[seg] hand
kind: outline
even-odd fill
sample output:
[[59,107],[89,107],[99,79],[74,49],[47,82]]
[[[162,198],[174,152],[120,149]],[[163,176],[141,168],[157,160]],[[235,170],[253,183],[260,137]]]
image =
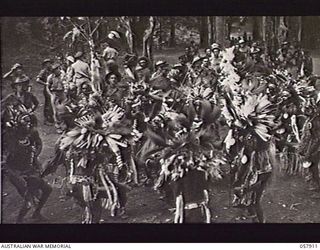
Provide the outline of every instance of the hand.
[[15,71],[13,70],[17,69],[17,65],[16,64],[12,66],[11,71]]

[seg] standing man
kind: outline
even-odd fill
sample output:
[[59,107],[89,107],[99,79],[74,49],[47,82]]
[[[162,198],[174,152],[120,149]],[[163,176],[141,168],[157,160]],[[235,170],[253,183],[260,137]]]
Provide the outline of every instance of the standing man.
[[289,43],[286,41],[282,43],[280,48],[276,53],[276,62],[278,66],[279,67],[285,69],[287,68],[289,53]]
[[245,58],[247,58],[248,57],[250,52],[250,48],[246,45],[246,43],[244,39],[240,39],[239,44],[239,53],[242,53]]
[[310,76],[313,74],[313,60],[311,56],[309,51],[303,51],[304,54],[303,57],[302,65],[301,70],[305,76],[309,77]]
[[215,73],[219,73],[219,69],[221,61],[221,49],[219,45],[220,44],[214,43],[211,46],[212,53],[211,62],[211,66],[215,72]]
[[40,164],[38,160],[38,157],[42,149],[42,141],[36,128],[32,123],[32,116],[27,112],[17,116],[15,120],[14,126],[6,129],[6,134],[5,138],[6,142],[6,155],[7,155],[5,167],[5,172],[11,182],[19,194],[23,199],[23,203],[16,219],[16,223],[22,223],[25,216],[31,209],[33,205],[34,207],[32,218],[41,221],[48,219],[41,214],[41,211],[49,197],[52,189],[40,176]]
[[299,146],[299,152],[302,157],[303,163],[304,168],[307,168],[309,173],[310,177],[309,181],[311,181],[309,191],[317,191],[319,194],[320,186],[319,170],[318,166],[320,161],[320,121],[319,108],[319,104],[308,108],[305,112],[308,118],[304,125],[303,130],[301,142]]
[[51,99],[51,104],[53,108],[53,112],[55,121],[55,126],[57,130],[58,133],[62,133],[62,131],[60,127],[61,123],[60,119],[57,115],[57,111],[56,107],[60,104],[65,100],[64,93],[63,75],[61,74],[60,65],[61,64],[56,63],[52,65],[52,74],[50,74],[47,80],[48,86],[48,92],[50,93]]
[[147,58],[143,56],[138,59],[138,64],[135,70],[137,75],[137,82],[142,81],[148,84],[150,80],[151,75],[151,71],[149,67],[149,62],[148,58]]
[[66,71],[64,78],[65,86],[65,90],[69,95],[69,92],[75,89],[76,87],[73,81],[74,74],[74,70],[72,66],[72,65],[75,61],[74,57],[72,56],[67,56],[66,59],[67,68]]
[[36,82],[39,84],[43,85],[43,90],[44,100],[45,100],[43,113],[44,115],[44,124],[47,125],[53,125],[54,121],[53,116],[53,110],[51,104],[50,94],[47,91],[47,81],[48,77],[51,73],[51,60],[49,59],[45,59],[42,64],[42,68],[39,74],[36,79]]
[[75,62],[72,65],[72,66],[74,73],[74,77],[73,81],[75,84],[77,88],[77,93],[79,94],[81,86],[83,83],[87,83],[91,81],[91,77],[90,68],[89,64],[85,62],[82,60],[83,56],[83,52],[77,52],[74,57],[75,58]]
[[106,46],[103,52],[102,56],[105,62],[106,74],[111,73],[109,72],[114,72],[118,71],[117,59],[119,54],[119,52],[114,48],[109,45],[109,43],[105,43],[106,45]]

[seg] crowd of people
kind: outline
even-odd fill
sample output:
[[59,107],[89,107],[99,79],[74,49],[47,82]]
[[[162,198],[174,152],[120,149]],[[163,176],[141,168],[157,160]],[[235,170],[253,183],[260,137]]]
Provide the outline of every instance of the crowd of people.
[[318,78],[313,73],[312,57],[306,51],[287,42],[283,42],[278,51],[272,54],[259,42],[249,42],[241,39],[229,48],[223,48],[216,42],[202,52],[193,42],[172,66],[162,59],[152,64],[149,58],[130,54],[120,57],[119,51],[108,43],[102,52],[96,52],[90,62],[85,61],[86,52],[80,51],[61,60],[44,59],[40,73],[36,78],[36,83],[43,86],[44,105],[43,112],[45,126],[54,126],[60,135],[51,159],[44,163],[37,161],[43,145],[37,129],[39,125],[35,112],[39,106],[39,102],[33,93],[33,85],[30,79],[24,72],[24,66],[18,63],[2,78],[11,84],[13,92],[2,100],[3,170],[24,201],[17,217],[17,223],[21,223],[30,209],[35,206],[33,218],[45,219],[41,211],[52,190],[43,178],[56,172],[59,166],[64,166],[66,174],[63,179],[69,186],[66,195],[74,198],[84,210],[83,223],[99,223],[104,209],[109,209],[112,216],[124,215],[128,190],[140,184],[153,186],[175,209],[174,222],[211,222],[209,183],[230,176],[233,206],[243,208],[254,222],[266,222],[260,202],[273,168],[278,168],[287,174],[302,174],[310,184],[310,190],[319,192],[320,186],[318,166],[319,160],[319,87]]

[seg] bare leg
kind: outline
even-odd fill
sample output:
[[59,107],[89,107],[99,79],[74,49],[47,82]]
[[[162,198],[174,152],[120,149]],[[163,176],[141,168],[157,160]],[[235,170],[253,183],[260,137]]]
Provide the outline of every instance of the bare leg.
[[41,196],[39,197],[39,201],[33,214],[32,217],[36,219],[46,219],[41,215],[41,211],[43,207],[47,201],[52,191],[52,189],[49,184],[48,184],[43,180],[37,177],[30,177],[28,181],[28,186],[31,190],[31,192],[40,191],[41,191]]
[[101,199],[96,199],[98,200],[92,201],[91,207],[92,206],[91,210],[92,212],[92,223],[99,223],[101,218],[102,212],[102,210]]
[[26,188],[26,182],[22,179],[24,178],[19,177],[14,174],[12,174],[9,170],[8,172],[8,178],[11,183],[16,189],[21,197],[25,198]]
[[31,207],[28,201],[25,200],[19,211],[19,213],[16,220],[16,224],[20,224],[22,223],[25,216],[31,208]]
[[262,207],[260,203],[260,201],[256,204],[255,209],[257,217],[259,223],[265,223],[264,215],[263,212]]

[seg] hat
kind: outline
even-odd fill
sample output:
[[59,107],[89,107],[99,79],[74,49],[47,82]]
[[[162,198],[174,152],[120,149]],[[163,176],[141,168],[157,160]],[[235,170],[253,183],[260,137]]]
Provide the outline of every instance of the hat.
[[137,56],[134,54],[130,54],[126,53],[123,60],[126,62],[137,60]]
[[139,62],[145,60],[143,61],[149,62],[149,59],[147,57],[143,56],[139,58],[138,61]]
[[52,66],[52,70],[54,70],[60,67],[60,64],[58,63],[54,63]]
[[157,68],[161,66],[166,66],[169,64],[165,61],[159,60],[161,61],[157,61],[155,64],[155,68]]
[[256,54],[261,52],[261,49],[260,48],[257,48],[253,49],[251,52],[250,50],[250,54]]
[[112,31],[108,34],[108,38],[111,39],[116,39],[114,38],[119,39],[121,38],[121,37],[119,32],[117,31]]
[[17,77],[14,82],[14,85],[19,84],[23,84],[21,83],[28,84],[30,80],[30,78],[24,75],[20,77]]
[[75,60],[73,56],[67,56],[66,59],[71,62],[74,63]]
[[184,67],[182,64],[178,63],[179,64],[174,64],[172,68],[175,69],[180,69]]
[[79,51],[75,54],[74,58],[76,58],[76,59],[82,56],[83,54],[83,52]]
[[14,64],[12,68],[18,69],[16,68],[22,68],[22,65],[19,63],[15,63],[17,64]]
[[105,80],[106,82],[111,75],[116,75],[118,81],[122,80],[121,79],[121,74],[120,73],[115,71],[114,73],[113,71],[109,72],[107,75],[106,73]]
[[284,41],[282,44],[282,46],[290,44],[287,42],[289,41]]
[[141,71],[139,70],[145,69],[139,65],[137,65],[135,69],[137,71]]
[[194,58],[192,62],[192,64],[202,61],[203,58],[202,58],[198,56],[194,57]]
[[216,49],[221,50],[220,46],[218,45],[220,44],[214,43],[211,45],[211,49],[213,50]]
[[245,43],[244,39],[240,39],[238,43],[241,44]]
[[47,59],[44,59],[42,63],[43,64],[47,63],[51,63],[51,61],[48,57]]

